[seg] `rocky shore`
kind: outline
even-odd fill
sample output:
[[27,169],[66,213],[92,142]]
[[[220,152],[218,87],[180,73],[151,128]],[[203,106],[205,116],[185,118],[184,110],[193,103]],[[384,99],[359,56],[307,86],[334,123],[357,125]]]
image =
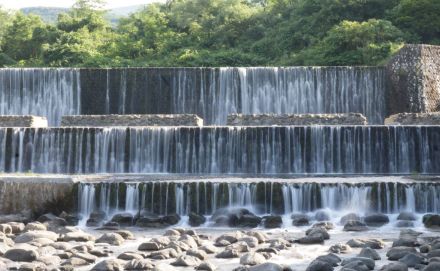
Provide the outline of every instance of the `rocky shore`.
[[[145,213],[133,217],[123,213],[117,214],[109,218],[103,213],[92,213],[87,220],[88,227],[73,226],[78,222],[77,217],[63,213],[58,216],[46,214],[31,222],[6,222],[0,225],[0,270],[92,270],[99,271],[110,270],[205,270],[268,271],[276,270],[317,271],[366,271],[370,270],[393,271],[419,270],[428,271],[440,270],[440,235],[436,230],[440,225],[440,215],[419,215],[404,211],[397,216],[378,214],[361,215],[353,213],[347,214],[335,221],[325,209],[311,214],[293,214],[290,218],[274,216],[258,217],[248,210],[240,208],[222,210],[208,218],[195,214],[183,219],[177,216],[158,217]],[[293,224],[286,227],[286,223]]]

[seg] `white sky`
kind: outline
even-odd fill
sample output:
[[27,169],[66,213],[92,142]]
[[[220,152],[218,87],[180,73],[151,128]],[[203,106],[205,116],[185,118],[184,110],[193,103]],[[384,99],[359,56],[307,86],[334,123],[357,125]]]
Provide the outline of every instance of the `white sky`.
[[[11,9],[19,9],[25,7],[35,7],[39,6],[50,7],[71,7],[76,0],[0,0],[0,5],[6,8]],[[142,4],[147,4],[153,2],[158,2],[160,1],[148,0],[106,0],[107,4],[107,8],[123,7]]]

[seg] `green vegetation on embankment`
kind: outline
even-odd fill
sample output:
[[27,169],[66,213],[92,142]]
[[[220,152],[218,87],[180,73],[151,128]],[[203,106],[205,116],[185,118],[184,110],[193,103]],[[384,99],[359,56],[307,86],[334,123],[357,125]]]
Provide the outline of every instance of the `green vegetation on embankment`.
[[55,23],[45,23],[39,16],[0,9],[0,66],[30,67],[35,66],[69,67],[172,66],[268,66],[291,65],[376,65],[382,63],[404,43],[440,44],[440,1],[436,0],[169,0],[164,4],[153,4],[120,20],[115,27],[108,21],[100,0],[78,0],[72,9],[59,15]]

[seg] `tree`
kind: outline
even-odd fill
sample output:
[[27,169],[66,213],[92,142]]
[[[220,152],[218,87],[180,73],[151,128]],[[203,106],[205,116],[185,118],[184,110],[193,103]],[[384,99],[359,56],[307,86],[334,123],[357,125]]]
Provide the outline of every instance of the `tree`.
[[408,32],[416,38],[412,42],[418,42],[436,44],[440,44],[440,0],[402,0],[400,4],[393,10],[391,17],[392,22],[401,29]]
[[402,32],[394,26],[390,21],[372,19],[365,22],[360,22],[344,21],[332,28],[327,34],[324,39],[312,47],[303,51],[294,58],[295,64],[308,65],[378,65],[390,56],[396,50],[402,45],[404,36]]

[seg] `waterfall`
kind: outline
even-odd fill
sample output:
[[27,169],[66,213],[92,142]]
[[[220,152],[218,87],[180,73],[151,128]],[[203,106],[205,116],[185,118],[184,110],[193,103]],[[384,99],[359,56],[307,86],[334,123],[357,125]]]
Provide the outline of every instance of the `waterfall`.
[[[295,182],[271,181],[245,182],[229,181],[227,179],[219,183],[214,181],[171,181],[132,183],[98,183],[92,184],[80,183],[79,188],[79,211],[84,214],[89,214],[91,210],[100,210],[111,214],[117,212],[130,212],[134,214],[140,211],[145,210],[162,215],[174,213],[184,216],[194,212],[206,215],[210,215],[220,208],[245,207],[260,215],[269,213],[284,214],[311,212],[324,208],[334,211],[364,213],[372,212],[395,213],[402,211],[411,211],[419,213],[439,212],[440,184],[433,182],[422,182],[414,183],[396,182],[334,183]],[[93,200],[94,192],[101,190],[99,198],[103,203],[96,205]],[[126,194],[116,191],[126,189]],[[117,203],[125,201],[125,207]],[[140,204],[139,198],[146,199]],[[106,195],[104,201],[102,201],[102,195]]]
[[60,124],[62,115],[76,115],[80,113],[80,73],[75,69],[57,69],[27,68],[25,69],[0,69],[0,115],[32,115],[43,116],[47,118],[49,125],[56,126]]
[[347,126],[336,127],[314,126],[312,127],[210,127],[206,128],[184,127],[110,128],[72,128],[46,129],[8,128],[0,129],[0,144],[6,147],[0,149],[0,171],[7,172],[66,173],[153,173],[206,174],[338,174],[440,174],[440,164],[435,161],[440,161],[440,128],[433,126]]

